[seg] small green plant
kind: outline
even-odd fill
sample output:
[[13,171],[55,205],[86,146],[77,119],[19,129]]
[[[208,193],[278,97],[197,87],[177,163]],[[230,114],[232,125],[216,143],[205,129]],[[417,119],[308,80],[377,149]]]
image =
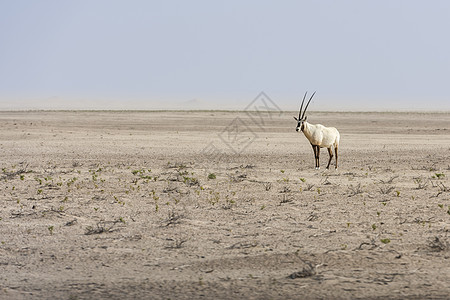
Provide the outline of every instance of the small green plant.
[[390,239],[388,238],[383,238],[385,239],[380,239],[381,242],[385,244],[386,244],[390,243]]
[[210,173],[208,176],[208,180],[209,179],[211,180],[216,179],[216,175],[214,173]]
[[186,185],[191,186],[199,185],[199,182],[197,178],[191,177],[183,176],[183,181]]
[[280,172],[284,174],[285,172],[285,170],[280,170]]
[[120,201],[117,196],[114,195],[113,197],[116,203],[123,205],[125,205],[125,202],[124,201]]
[[396,192],[396,196],[399,197],[400,195],[400,191],[398,190],[394,191]]
[[77,182],[78,178],[76,177],[74,177],[67,182],[67,186],[69,187],[75,183],[76,180]]
[[48,229],[51,235],[53,235],[54,227],[55,226],[49,226]]
[[20,175],[20,180],[22,180],[23,181],[25,177],[24,175]]
[[372,224],[372,226],[371,226],[373,230],[376,230],[377,228],[376,224]]
[[445,175],[444,173],[435,173],[435,177],[434,175],[433,178],[436,178],[440,179],[446,176]]
[[211,197],[208,197],[209,202],[213,205],[214,205],[219,202],[220,198],[220,194],[219,192],[215,192],[211,191],[209,192],[210,196]]
[[305,181],[306,183],[306,179],[304,178],[300,178],[300,181],[304,183]]
[[154,190],[151,191],[153,199],[156,201],[160,200],[159,199],[159,196],[156,196],[156,191]]
[[438,204],[438,208],[439,206],[442,210],[443,207],[443,204]]
[[266,206],[264,205],[262,205],[260,209],[263,210],[264,210]]

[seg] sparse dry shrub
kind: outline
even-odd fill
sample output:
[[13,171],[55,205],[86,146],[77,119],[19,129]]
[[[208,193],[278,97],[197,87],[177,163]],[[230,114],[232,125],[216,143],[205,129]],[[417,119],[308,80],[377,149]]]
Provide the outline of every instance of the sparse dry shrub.
[[243,166],[245,165],[240,165],[240,168],[245,169],[251,169],[255,168],[255,165],[251,164],[246,164],[248,165]]
[[185,216],[184,214],[181,214],[175,211],[169,211],[168,216],[168,217],[164,222],[166,227],[172,225],[176,225],[180,223],[181,221]]
[[178,249],[182,248],[184,243],[187,242],[187,239],[182,238],[178,238],[176,239],[168,239],[171,240],[173,243],[173,245],[166,246],[166,249]]
[[82,164],[81,163],[77,161],[73,161],[72,166],[74,168],[82,166]]
[[96,227],[90,226],[86,227],[85,235],[89,235],[105,233],[109,233],[117,230],[117,228],[114,228],[117,223],[123,223],[123,221],[121,220],[117,220],[115,221],[101,221],[96,224]]
[[304,278],[314,276],[317,274],[317,267],[321,265],[312,265],[314,264],[310,262],[302,259],[302,260],[305,264],[305,268],[304,266],[301,271],[298,271],[293,273],[288,276],[288,278],[293,279],[300,278]]
[[178,187],[169,185],[163,189],[163,193],[180,193]]
[[425,189],[428,185],[428,181],[421,177],[416,177],[412,179],[414,180],[414,181],[417,185],[416,189]]
[[173,163],[169,162],[168,161],[167,168],[172,169],[176,169],[180,170],[185,169],[187,168],[187,164],[186,164],[182,162],[177,162]]
[[22,165],[22,166],[19,170],[10,172],[6,171],[6,169],[4,169],[3,173],[4,173],[2,178],[0,179],[3,180],[8,180],[12,179],[17,176],[25,173],[29,173],[31,171],[27,171],[28,164],[24,164],[26,165]]
[[379,187],[379,192],[384,195],[391,193],[395,188],[395,186],[381,186],[383,187]]
[[247,177],[247,175],[245,174],[241,174],[239,175],[234,176],[232,175],[228,175],[229,178],[231,182],[240,182],[244,181]]
[[428,243],[428,247],[431,251],[435,252],[439,252],[448,250],[450,245],[449,246],[449,242],[445,239],[441,237],[436,236],[433,238],[429,239]]
[[281,189],[279,193],[287,193],[291,192],[291,190],[289,186],[284,186],[282,190]]
[[272,183],[268,182],[266,183],[264,183],[265,190],[268,191],[272,188]]
[[444,182],[438,182],[436,185],[436,187],[438,187],[441,193],[442,192],[449,192],[450,190],[450,188],[449,188],[442,183]]
[[328,176],[323,180],[322,185],[331,185],[333,184],[329,181]]
[[282,201],[281,199],[280,204],[288,203],[293,202],[294,198],[293,199],[293,195],[289,194],[283,194],[282,197]]
[[392,184],[395,179],[399,177],[399,175],[395,175],[393,176],[387,180],[380,180],[379,179],[380,183],[385,184]]
[[186,185],[191,187],[194,186],[198,186],[199,184],[199,182],[197,178],[191,177],[183,176],[183,181]]
[[364,192],[361,187],[361,185],[359,182],[358,185],[354,186],[353,185],[349,185],[348,189],[349,197],[356,196],[354,195],[362,194]]
[[305,191],[311,191],[313,189],[314,185],[315,184],[307,184],[307,185],[304,190]]

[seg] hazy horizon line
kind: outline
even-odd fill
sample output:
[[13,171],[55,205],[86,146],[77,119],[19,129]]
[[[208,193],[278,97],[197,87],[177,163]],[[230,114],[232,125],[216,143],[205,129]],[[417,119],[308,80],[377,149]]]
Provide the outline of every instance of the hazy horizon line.
[[[23,108],[25,109],[0,109],[0,113],[15,112],[143,112],[141,113],[150,112],[219,112],[225,112],[248,113],[255,113],[257,112],[273,114],[288,113],[299,113],[295,110],[267,111],[260,111],[236,109],[29,109]],[[398,109],[400,110],[309,110],[308,113],[424,113],[445,114],[450,113],[450,110],[439,111],[435,110],[404,110]]]

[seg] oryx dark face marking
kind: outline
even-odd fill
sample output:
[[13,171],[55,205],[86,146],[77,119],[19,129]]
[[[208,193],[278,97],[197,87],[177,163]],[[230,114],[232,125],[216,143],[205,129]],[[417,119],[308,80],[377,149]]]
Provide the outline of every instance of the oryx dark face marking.
[[299,130],[303,131],[304,129],[304,123],[306,120],[306,116],[304,119],[300,119],[300,120],[295,117],[294,118],[297,122],[296,131],[298,132]]

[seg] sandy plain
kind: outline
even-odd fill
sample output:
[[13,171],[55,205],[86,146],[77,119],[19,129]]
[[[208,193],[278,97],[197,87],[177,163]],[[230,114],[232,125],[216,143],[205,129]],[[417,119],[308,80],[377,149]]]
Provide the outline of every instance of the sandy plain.
[[342,132],[338,170],[324,170],[329,155],[322,149],[321,170],[315,170],[312,148],[302,133],[296,133],[292,113],[198,112],[0,112],[0,299],[392,299],[448,299],[450,292],[450,113],[338,113],[310,112],[308,121],[336,127]]

